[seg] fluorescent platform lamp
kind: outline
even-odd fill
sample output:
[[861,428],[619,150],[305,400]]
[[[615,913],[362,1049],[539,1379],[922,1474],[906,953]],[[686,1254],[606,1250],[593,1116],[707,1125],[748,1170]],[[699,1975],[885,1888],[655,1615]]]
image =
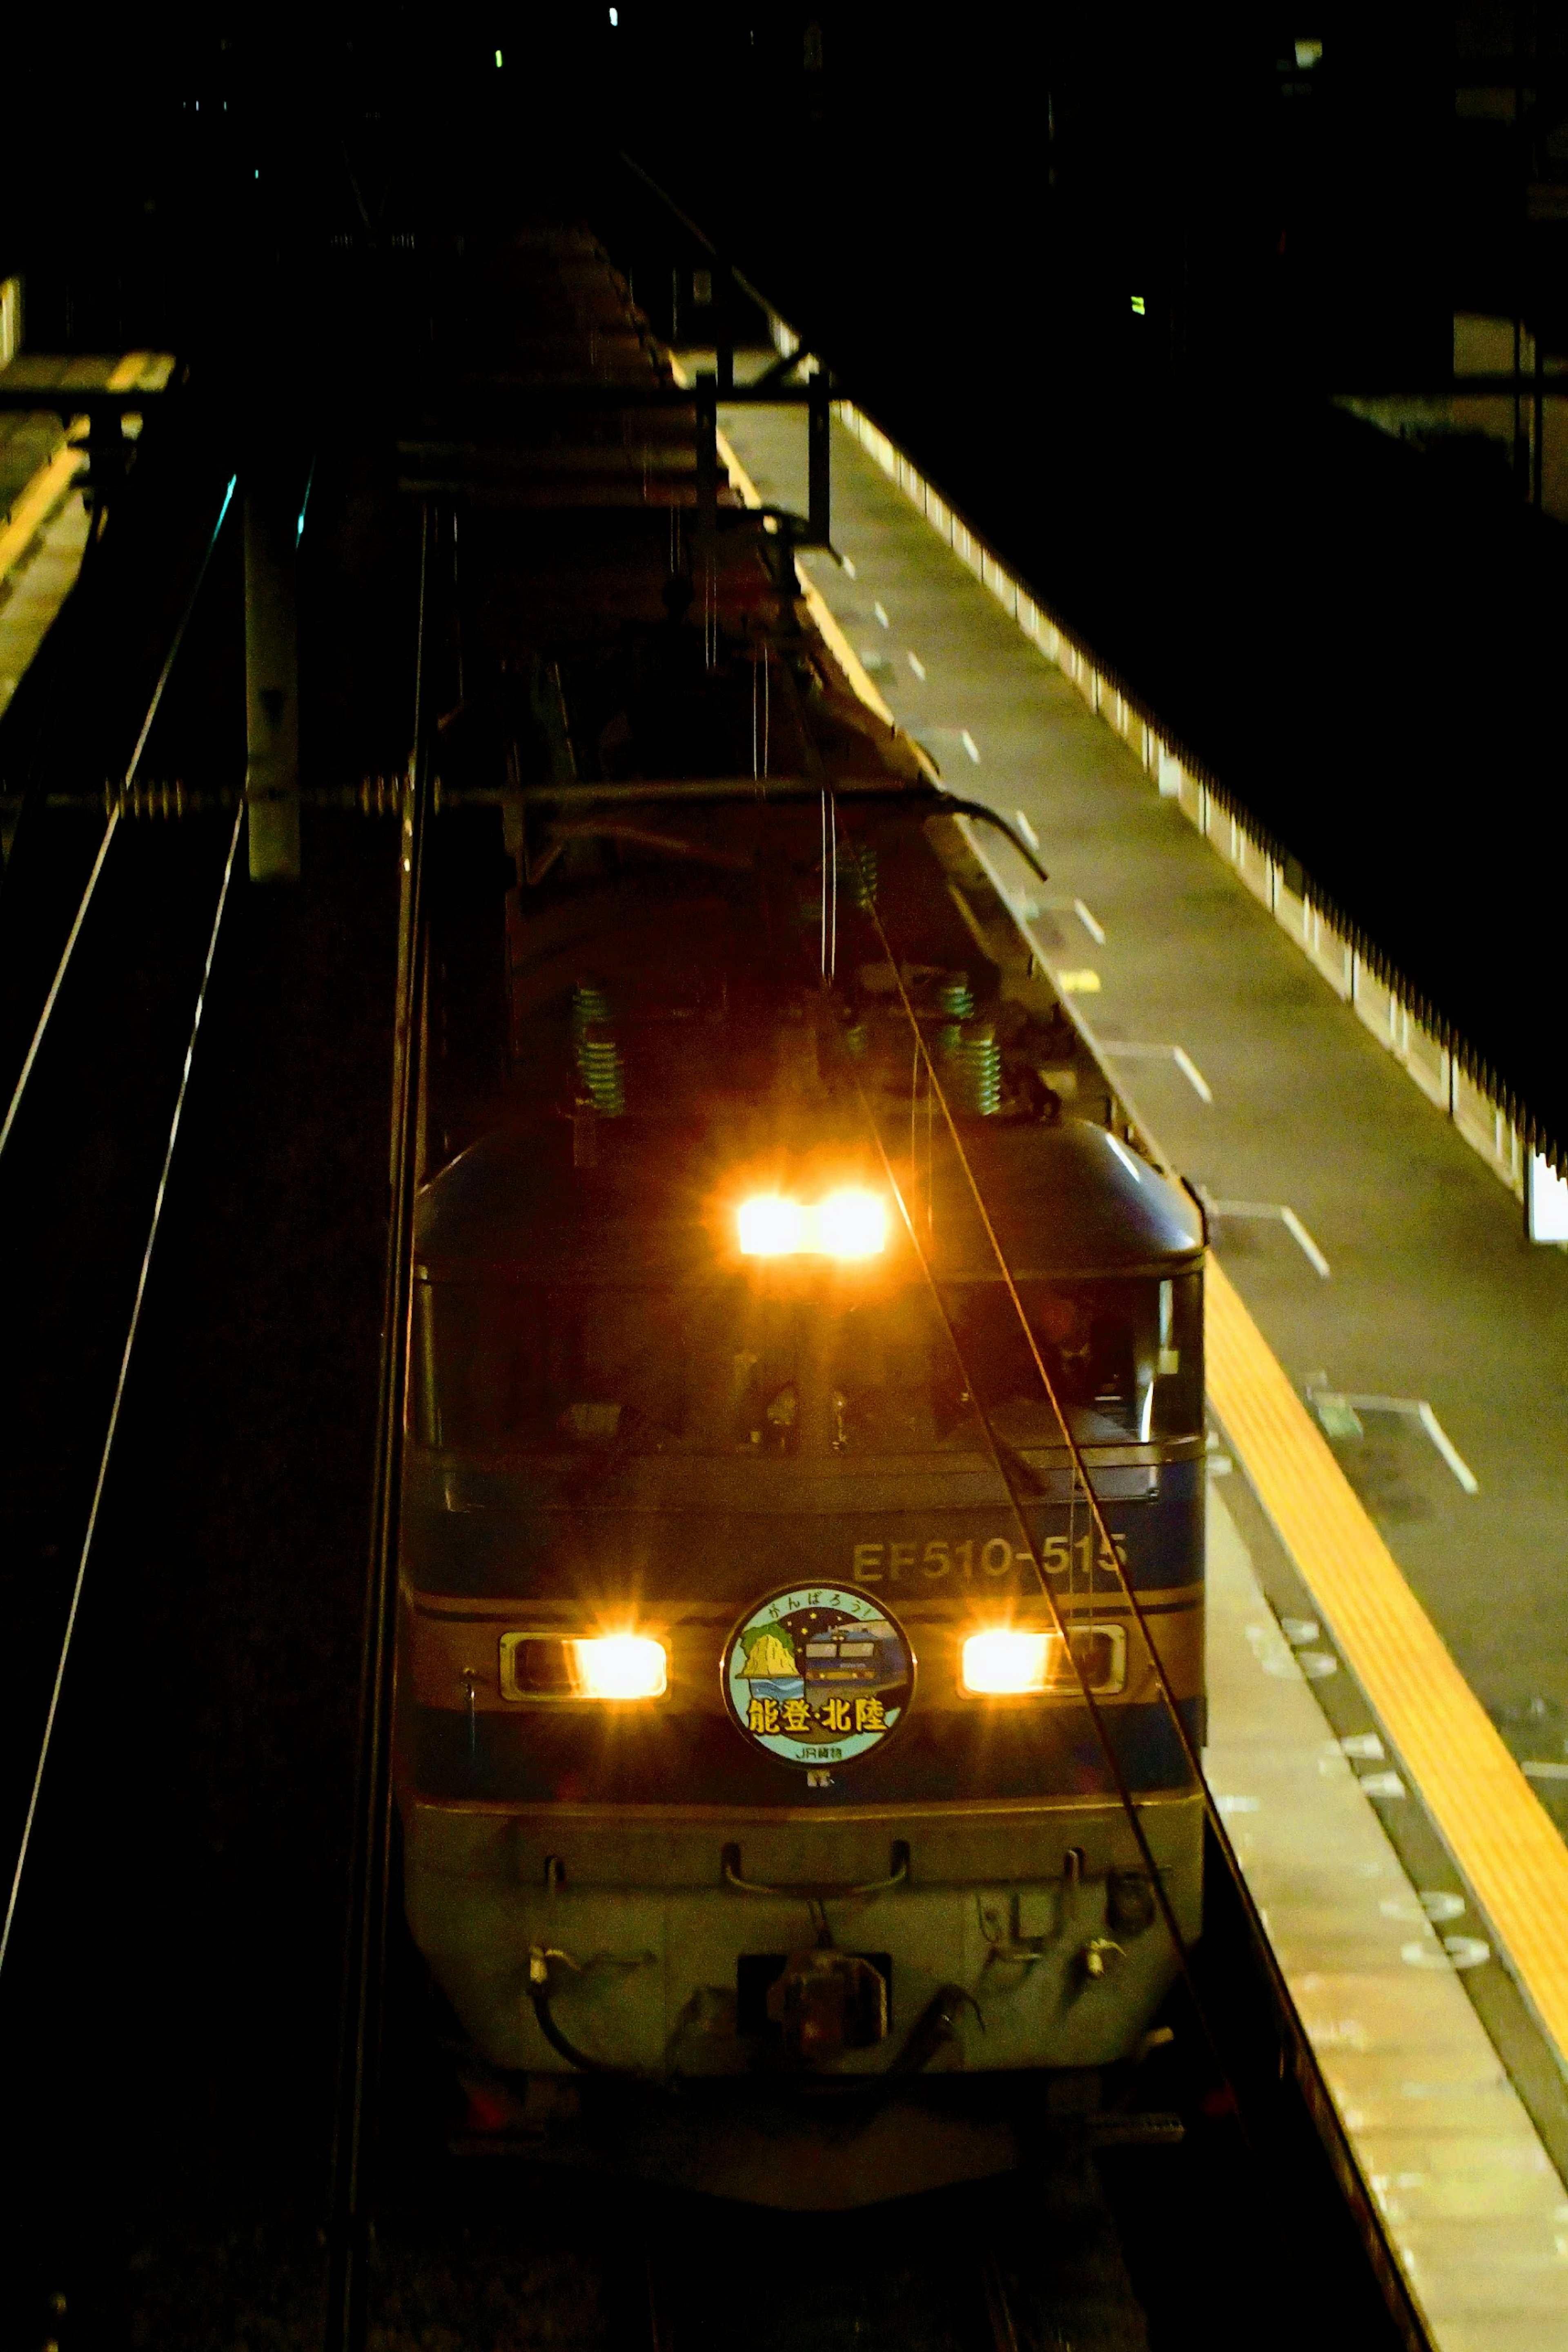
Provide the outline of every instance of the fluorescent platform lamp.
[[1543,1244],[1568,1244],[1568,1180],[1555,1171],[1543,1153],[1532,1153],[1527,1162],[1525,1189],[1526,1229],[1530,1241]]

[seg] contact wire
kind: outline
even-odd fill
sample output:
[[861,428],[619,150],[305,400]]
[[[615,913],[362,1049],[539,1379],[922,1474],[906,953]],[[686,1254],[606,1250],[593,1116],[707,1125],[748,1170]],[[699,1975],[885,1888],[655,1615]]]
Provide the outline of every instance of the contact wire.
[[[969,1370],[929,1257],[921,1246],[910,1206],[905,1202],[856,1068],[851,1064],[852,1076],[889,1182],[985,1436],[994,1464],[1115,1789],[1117,1798],[1143,1864],[1207,2053],[1227,2094],[1243,2144],[1255,2163],[1260,2157],[1216,2034],[1192,1973],[1189,1952],[1124,1771],[1110,1739],[1102,1709],[1071,1646],[1057,1598],[1051,1587],[1019,1494],[992,1423]],[[936,1069],[874,901],[868,909],[926,1072],[926,1086],[935,1091],[997,1265],[1001,1273],[1072,1465],[1074,1491],[1082,1484],[1092,1519],[1109,1556],[1142,1637],[1206,1811],[1213,1816],[1213,1801],[1151,1636],[1148,1624],[1115,1551],[1078,1444],[1059,1402]],[[1283,2250],[1293,2256],[1295,2249],[1281,2218],[1270,2206],[1270,2217]]]
[[231,476],[202,562],[162,668],[106,828],[0,1128],[0,1154],[4,1153],[99,883],[124,805],[124,798],[134,783],[141,758],[235,491],[238,477]]
[[[1260,2158],[1192,1972],[1189,1951],[1125,1773],[1109,1738],[1103,1714],[1072,1647],[1057,1598],[1051,1588],[1016,1485],[990,1417],[976,1386],[928,1256],[921,1245],[911,1205],[905,1200],[858,1075],[852,1066],[852,1077],[887,1179],[944,1327],[960,1374],[983,1430],[995,1468],[1009,1498],[1011,1512],[1091,1722],[1148,1880],[1180,1976],[1210,2059],[1226,2093],[1244,2147],[1254,2163]],[[1282,2251],[1293,2255],[1292,2245],[1277,2213],[1270,2214]],[[1207,1790],[1199,1778],[1198,1788],[1207,1807]],[[1059,1424],[1067,1432],[1058,1408]]]
[[181,1125],[245,813],[243,799],[235,815],[209,938],[192,1024],[163,1157],[79,1557],[0,1937],[0,1969],[7,1954],[99,1519]]
[[[873,902],[870,912],[915,1039],[916,1053],[925,1065],[927,1087],[939,1103],[954,1150],[1045,1394],[1062,1435],[1073,1471],[1073,1493],[1081,1488],[1107,1563],[1118,1579],[1124,1600],[1145,1642],[1158,1686],[1196,1783],[1212,1817],[1215,1811],[1197,1751],[1172,1690],[1145,1612],[1118,1556],[1078,1442],[1064,1413],[957,1128],[946,1093],[936,1076],[935,1063],[918,1024],[904,982],[893,955],[879,910]],[[1030,1554],[1049,1599],[1049,1589],[1030,1538]],[[1086,1687],[1083,1695],[1097,1723],[1099,1714]]]

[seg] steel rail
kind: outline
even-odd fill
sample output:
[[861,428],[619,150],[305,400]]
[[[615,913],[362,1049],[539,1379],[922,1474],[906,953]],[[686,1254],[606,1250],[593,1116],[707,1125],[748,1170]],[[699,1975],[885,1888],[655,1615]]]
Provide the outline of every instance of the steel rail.
[[[675,2352],[675,2332],[672,2319],[670,2284],[664,2257],[664,2240],[653,2216],[644,2212],[640,2230],[640,2247],[643,2294],[643,2315],[646,2328],[645,2341],[650,2352]],[[641,2327],[632,2331],[643,2335]]]
[[208,571],[236,485],[237,476],[231,476],[198,570],[159,675],[120,789],[120,796],[109,815],[106,828],[0,1127],[0,1155],[7,1144],[108,857],[120,818],[123,797],[134,791],[137,772]]
[[435,519],[426,508],[423,536],[415,677],[414,736],[401,828],[398,957],[391,1098],[387,1243],[372,1507],[365,1604],[358,1759],[329,2187],[329,2277],[324,2337],[327,2352],[361,2352],[367,2330],[370,2193],[379,2100],[391,1867],[392,1727],[398,1553],[409,1355],[424,962],[424,853],[433,794],[433,741],[425,674]]
[[980,2250],[978,2259],[979,2284],[987,2319],[995,2352],[1022,2352],[1023,2339],[1012,2306],[1002,2265],[994,2244],[987,2243]]
[[207,945],[196,1002],[120,1360],[50,1694],[50,1697],[0,1935],[0,1969],[8,1952],[93,1545],[99,1521],[182,1120],[243,822],[243,806],[235,818]]

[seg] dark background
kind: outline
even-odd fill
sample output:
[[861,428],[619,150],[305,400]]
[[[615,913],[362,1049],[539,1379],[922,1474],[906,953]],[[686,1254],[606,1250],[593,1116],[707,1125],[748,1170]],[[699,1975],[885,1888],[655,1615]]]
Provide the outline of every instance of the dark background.
[[1253,10],[1073,5],[912,12],[890,7],[625,5],[612,27],[608,7],[213,13],[204,23],[96,26],[63,69],[57,34],[42,23],[13,34],[21,68],[0,209],[0,269],[25,271],[33,347],[176,347],[221,414],[298,415],[347,371],[366,394],[419,362],[419,301],[410,299],[407,344],[355,347],[339,295],[345,257],[388,268],[407,241],[553,203],[583,210],[630,267],[656,328],[668,327],[667,274],[698,254],[615,165],[624,146],[831,359],[845,385],[1290,856],[1373,957],[1389,965],[1547,1143],[1568,1142],[1568,1091],[1556,1034],[1565,740],[1559,706],[1568,599],[1563,529],[1531,509],[1529,470],[1503,444],[1449,435],[1403,443],[1330,405],[1330,395],[1443,389],[1456,309],[1516,318],[1552,352],[1568,345],[1568,6],[1435,6],[1410,0]]

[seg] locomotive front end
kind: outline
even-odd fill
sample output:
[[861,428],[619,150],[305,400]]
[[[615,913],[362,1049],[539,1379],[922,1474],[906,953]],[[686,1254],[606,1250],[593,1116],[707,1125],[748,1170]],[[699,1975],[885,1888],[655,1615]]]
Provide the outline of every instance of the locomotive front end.
[[478,2052],[507,2073],[790,2079],[1104,2066],[1135,2052],[1176,1973],[1171,1920],[1186,1941],[1200,1927],[1202,1805],[1188,1759],[1202,1732],[1201,1221],[1184,1196],[1091,1121],[977,1126],[959,1160],[877,1158],[852,1119],[800,1104],[750,1126],[741,1110],[657,1129],[600,1121],[586,1168],[562,1119],[483,1138],[424,1194],[414,1324],[418,1406],[404,1500],[400,1789],[413,1931]]

